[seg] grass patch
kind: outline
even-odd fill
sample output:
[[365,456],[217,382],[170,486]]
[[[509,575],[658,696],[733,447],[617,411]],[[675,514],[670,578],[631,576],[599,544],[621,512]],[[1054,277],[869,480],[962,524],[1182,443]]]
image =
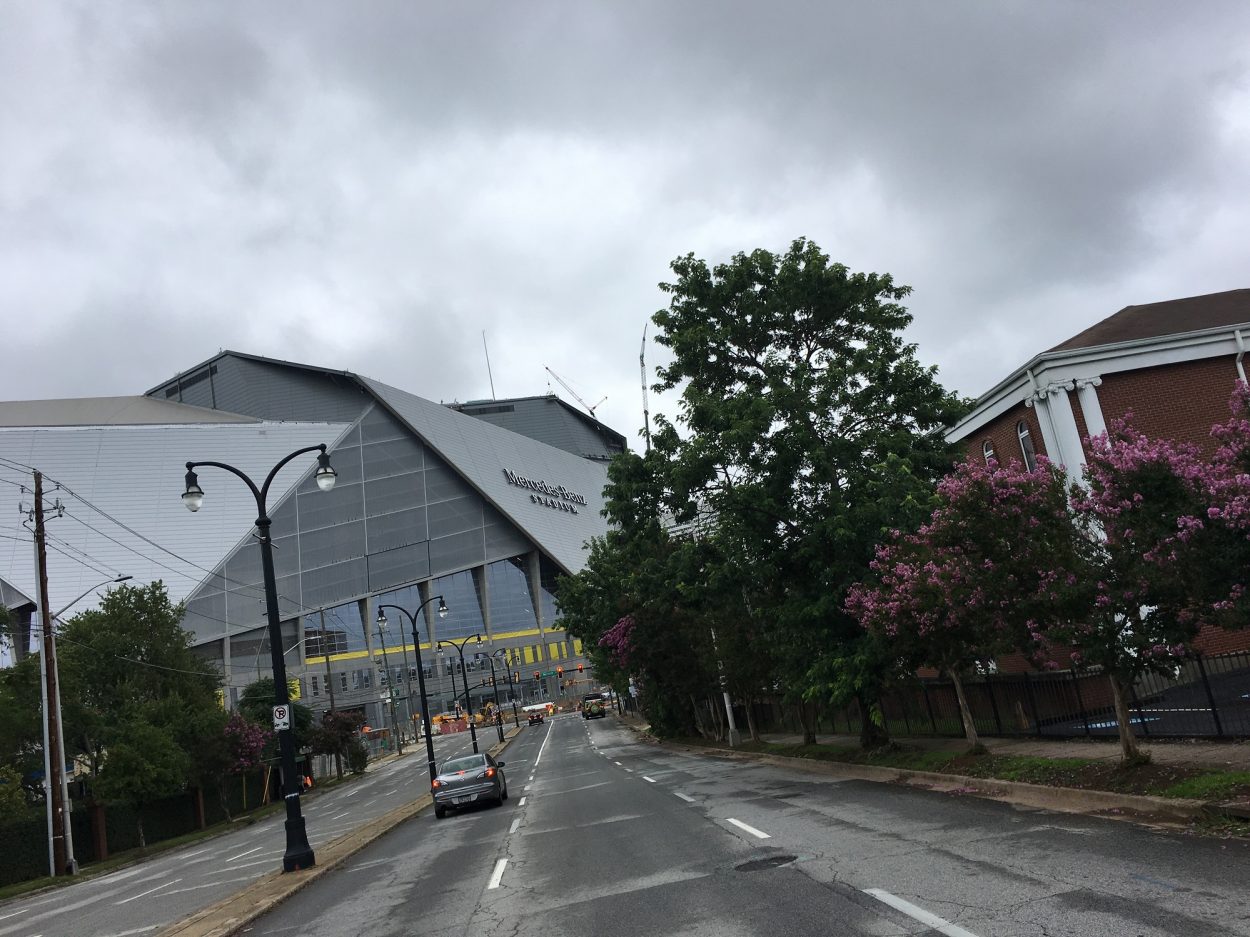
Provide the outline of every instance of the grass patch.
[[1189,798],[1203,800],[1229,800],[1236,796],[1250,793],[1250,772],[1228,772],[1218,771],[1199,774],[1176,783],[1160,791],[1161,795],[1166,797]]

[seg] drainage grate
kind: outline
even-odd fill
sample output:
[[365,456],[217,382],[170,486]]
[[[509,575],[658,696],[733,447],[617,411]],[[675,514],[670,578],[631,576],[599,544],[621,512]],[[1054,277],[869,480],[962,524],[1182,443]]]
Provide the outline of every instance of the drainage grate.
[[744,872],[756,872],[776,868],[793,862],[798,858],[794,855],[779,854],[746,862],[735,867],[735,871]]

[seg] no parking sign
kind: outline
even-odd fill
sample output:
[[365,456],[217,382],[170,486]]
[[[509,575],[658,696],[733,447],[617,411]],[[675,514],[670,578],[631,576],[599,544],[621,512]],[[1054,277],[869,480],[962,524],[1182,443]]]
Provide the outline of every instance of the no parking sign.
[[288,705],[275,705],[273,708],[273,725],[275,731],[290,729],[290,709]]

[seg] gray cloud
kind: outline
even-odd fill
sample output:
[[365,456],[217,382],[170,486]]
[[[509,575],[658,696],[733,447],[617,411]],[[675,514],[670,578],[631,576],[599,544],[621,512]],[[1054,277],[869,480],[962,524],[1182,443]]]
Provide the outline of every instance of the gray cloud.
[[397,3],[10,5],[0,10],[0,303],[8,350],[0,390],[8,398],[137,392],[224,347],[361,371],[439,400],[489,395],[480,334],[486,329],[499,394],[544,392],[548,364],[593,401],[608,395],[599,415],[631,436],[641,420],[636,353],[644,322],[665,299],[656,288],[672,258],[689,250],[713,260],[806,235],[853,268],[886,270],[915,287],[912,337],[955,389],[976,394],[1015,364],[1127,304],[1243,286],[1250,194],[1244,157],[1250,134],[1248,7],[1207,3],[1200,17],[1172,3],[656,3],[550,3],[460,7]]

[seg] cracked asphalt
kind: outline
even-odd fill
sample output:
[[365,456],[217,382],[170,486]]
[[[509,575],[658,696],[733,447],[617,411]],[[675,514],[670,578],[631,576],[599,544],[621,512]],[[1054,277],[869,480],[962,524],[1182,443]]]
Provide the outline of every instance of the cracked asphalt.
[[1055,814],[956,795],[816,776],[800,770],[665,750],[640,742],[612,719],[589,722],[565,715],[524,731],[502,756],[511,796],[503,808],[476,808],[438,822],[428,810],[396,828],[243,931],[250,935],[411,935],[666,935],[733,937],[737,935],[888,935],[1125,937],[1250,935],[1250,902],[1243,893],[1250,853],[1246,844],[1152,830],[1115,821]]

